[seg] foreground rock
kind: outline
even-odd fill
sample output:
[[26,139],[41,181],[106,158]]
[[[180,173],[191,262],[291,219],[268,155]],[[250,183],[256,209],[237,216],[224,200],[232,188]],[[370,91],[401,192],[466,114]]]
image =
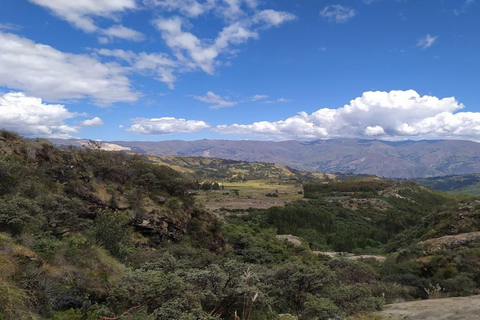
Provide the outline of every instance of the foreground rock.
[[395,320],[399,319],[412,320],[465,320],[480,320],[480,295],[475,296],[437,299],[399,303],[387,305],[383,311],[376,313],[377,315],[386,320]]

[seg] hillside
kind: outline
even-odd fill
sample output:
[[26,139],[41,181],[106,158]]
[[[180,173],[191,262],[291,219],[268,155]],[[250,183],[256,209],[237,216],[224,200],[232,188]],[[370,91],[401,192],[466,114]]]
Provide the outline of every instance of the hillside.
[[[183,174],[144,155],[99,150],[94,142],[86,148],[57,148],[44,139],[26,140],[11,132],[0,131],[0,320],[135,320],[226,320],[285,319],[312,320],[354,317],[381,309],[385,303],[441,297],[480,294],[480,203],[477,199],[436,192],[411,182],[400,182],[367,176],[338,181],[289,182],[284,179],[288,172],[303,175],[271,164],[252,164],[201,158],[181,158],[164,161],[185,162],[179,169],[192,171]],[[276,185],[278,198],[286,197],[281,186],[301,190],[288,204],[261,209],[233,208],[226,214],[207,210],[196,194],[203,185],[187,175],[198,173],[216,174],[226,179],[238,178],[231,168],[248,173],[277,181],[250,180],[230,182],[241,189],[216,190],[214,194],[225,201],[226,193],[252,200],[247,192],[254,186],[261,191]],[[298,239],[295,245],[287,240]]]
[[[127,148],[131,151],[156,155],[171,155],[196,156],[228,159],[241,161],[274,163],[294,168],[298,170],[334,173],[339,172],[343,173],[368,174],[392,178],[406,178],[454,175],[480,172],[480,144],[469,141],[437,140],[407,141],[394,142],[375,140],[343,139],[333,139],[329,140],[318,140],[310,142],[290,141],[275,142],[267,141],[239,141],[217,140],[141,142],[137,141],[116,141],[105,144],[105,148]],[[72,144],[78,146],[86,142],[75,140],[51,140],[57,145],[67,145]]]
[[441,191],[470,195],[475,196],[480,196],[480,174],[476,173],[471,174],[459,175],[453,175],[434,177],[419,179],[415,179],[416,182],[420,184],[429,188]]
[[238,181],[257,180],[265,180],[280,183],[300,183],[304,181],[308,181],[319,180],[326,181],[330,179],[335,179],[335,175],[327,174],[316,172],[316,173],[300,171],[292,168],[281,166],[274,163],[256,162],[249,162],[245,161],[221,159],[209,157],[173,156],[148,156],[149,159],[155,163],[168,166],[180,172],[182,172],[198,180],[217,180],[234,182]]
[[378,316],[385,320],[455,320],[463,320],[467,319],[472,320],[480,320],[480,303],[479,305],[480,296],[473,296],[471,297],[460,297],[431,300],[416,301],[393,304],[386,306],[386,310],[377,313]]

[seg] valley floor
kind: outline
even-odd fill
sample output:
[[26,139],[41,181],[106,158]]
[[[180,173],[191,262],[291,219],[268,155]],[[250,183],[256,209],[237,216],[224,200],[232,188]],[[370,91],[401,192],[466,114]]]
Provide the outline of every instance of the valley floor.
[[383,311],[376,313],[381,319],[390,320],[397,320],[401,319],[410,320],[480,320],[480,295],[475,295],[477,296],[434,299],[399,303],[387,305]]

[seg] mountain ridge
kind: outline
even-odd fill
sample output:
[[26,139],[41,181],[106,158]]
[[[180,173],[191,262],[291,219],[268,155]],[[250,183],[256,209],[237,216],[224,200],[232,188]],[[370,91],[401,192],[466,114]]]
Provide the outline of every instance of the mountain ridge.
[[[206,139],[191,141],[178,140],[156,141],[101,141],[100,145],[108,144],[119,146],[128,151],[158,155],[169,155],[198,156],[255,162],[263,162],[274,163],[305,171],[333,172],[363,174],[371,174],[391,178],[420,178],[449,175],[476,173],[480,172],[480,143],[466,140],[422,140],[390,141],[347,138],[307,141],[288,140],[282,141],[230,140],[210,140]],[[49,139],[56,145],[69,145],[80,146],[89,140],[71,140]]]

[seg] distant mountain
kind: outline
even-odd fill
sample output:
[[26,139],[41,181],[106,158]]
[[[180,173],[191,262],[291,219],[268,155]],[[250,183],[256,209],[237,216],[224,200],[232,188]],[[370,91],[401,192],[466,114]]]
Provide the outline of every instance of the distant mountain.
[[[193,141],[183,141],[179,140],[154,142],[126,141],[113,141],[100,143],[107,149],[126,149],[131,151],[159,155],[177,155],[210,157],[245,161],[268,162],[291,167],[299,170],[310,171],[351,173],[360,174],[374,174],[382,177],[399,178],[409,178],[476,173],[480,173],[480,144],[472,141],[450,140],[431,140],[394,142],[388,141],[352,139],[332,139],[307,142],[295,141],[284,141],[280,142],[264,141],[203,140]],[[55,145],[83,145],[86,140],[67,140],[51,139]]]

